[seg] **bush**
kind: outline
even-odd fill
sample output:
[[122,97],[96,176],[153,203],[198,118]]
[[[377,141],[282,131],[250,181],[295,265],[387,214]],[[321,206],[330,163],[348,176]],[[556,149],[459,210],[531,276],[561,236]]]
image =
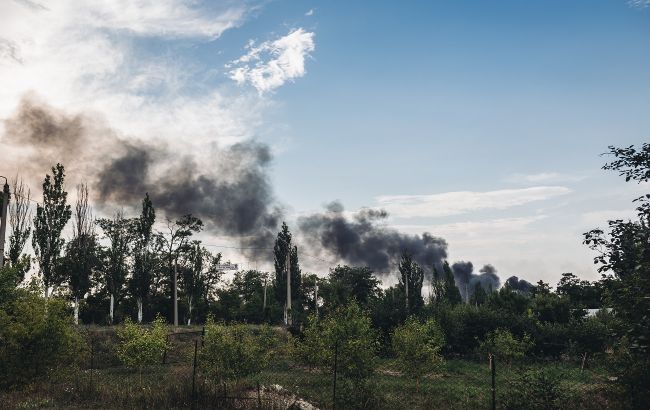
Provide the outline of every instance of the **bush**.
[[503,395],[503,409],[512,409],[549,410],[562,408],[563,402],[568,396],[561,386],[559,376],[549,371],[533,370],[526,372],[518,378],[510,382],[507,394]]
[[438,323],[431,319],[424,323],[420,323],[416,319],[411,318],[403,325],[396,328],[392,335],[392,343],[394,351],[397,357],[399,366],[405,375],[416,380],[418,392],[421,377],[433,370],[442,362],[442,358],[439,353],[444,345],[444,335]]
[[140,374],[145,366],[153,365],[160,362],[168,346],[167,339],[167,331],[165,323],[162,317],[158,316],[154,321],[150,329],[133,323],[128,317],[125,321],[124,325],[117,330],[117,334],[120,341],[117,350],[118,357],[123,364],[129,368],[133,369],[137,369]]
[[378,348],[377,335],[372,326],[370,317],[353,301],[349,305],[336,308],[332,313],[322,320],[311,318],[304,333],[304,338],[298,346],[299,356],[308,364],[319,367],[329,374],[333,371],[336,353],[337,382],[340,387],[337,391],[337,407],[346,408],[371,408],[377,399],[374,386],[369,380],[375,369]]
[[342,376],[357,379],[364,379],[370,376],[374,370],[378,345],[376,332],[372,327],[370,319],[355,302],[336,309],[331,315],[321,320],[310,320],[304,334],[304,338],[299,347],[302,351],[302,357],[306,357],[310,363],[320,365],[329,371],[333,365],[335,351],[338,351],[337,364],[338,373]]
[[40,295],[37,289],[28,290],[15,288],[11,293],[11,297],[0,302],[0,384],[6,386],[25,384],[56,371],[77,365],[87,351],[87,347],[73,323],[72,316],[65,301],[52,298],[47,302]]
[[257,374],[268,364],[270,351],[269,347],[271,342],[268,332],[255,335],[250,326],[241,324],[226,325],[215,323],[212,319],[208,319],[205,330],[204,346],[201,351],[200,362],[208,377],[220,382],[235,381]]
[[485,340],[480,343],[479,350],[483,353],[493,353],[497,358],[502,360],[509,364],[514,360],[521,360],[525,355],[533,346],[533,342],[528,334],[524,334],[521,339],[516,339],[509,330],[501,329],[497,329],[486,336]]

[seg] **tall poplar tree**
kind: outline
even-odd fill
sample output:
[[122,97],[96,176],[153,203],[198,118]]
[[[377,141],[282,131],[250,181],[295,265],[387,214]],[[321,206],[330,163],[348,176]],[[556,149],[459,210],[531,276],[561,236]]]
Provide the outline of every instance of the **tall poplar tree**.
[[422,288],[424,276],[424,273],[421,267],[413,260],[411,255],[407,252],[402,252],[401,259],[398,267],[400,272],[399,283],[402,289],[405,293],[405,299],[407,314],[417,313],[421,309],[424,304],[422,296]]
[[67,193],[64,189],[64,166],[59,163],[52,169],[52,176],[46,175],[43,185],[43,199],[42,204],[38,204],[34,221],[34,234],[32,240],[34,252],[39,265],[39,272],[44,283],[45,298],[48,299],[50,287],[61,283],[62,278],[58,277],[56,268],[65,242],[61,235],[63,229],[71,217],[71,207],[67,203]]
[[155,256],[152,251],[153,237],[152,227],[155,221],[155,210],[147,192],[142,202],[142,211],[140,216],[132,225],[132,234],[134,238],[133,263],[133,275],[129,283],[130,291],[132,295],[136,297],[138,312],[138,322],[141,323],[143,315],[143,304],[149,295],[152,284],[152,273],[154,269],[155,261]]
[[94,228],[94,222],[91,208],[88,202],[88,190],[87,185],[82,184],[77,186],[77,199],[74,212],[73,226],[73,237],[68,243],[66,247],[66,253],[62,265],[62,274],[67,276],[68,285],[74,300],[74,320],[77,325],[79,321],[79,304],[91,287],[91,274],[93,270],[98,264],[98,245]]
[[299,265],[298,252],[297,247],[291,245],[292,236],[286,223],[283,222],[281,231],[278,234],[275,242],[274,249],[275,283],[275,296],[278,303],[282,306],[286,306],[287,300],[287,255],[289,255],[289,266],[291,286],[292,309],[295,310],[301,303],[301,270]]
[[133,230],[132,225],[135,221],[124,218],[123,213],[119,210],[112,219],[104,218],[97,220],[97,224],[102,228],[106,239],[110,242],[109,246],[103,249],[102,254],[102,267],[106,288],[110,296],[109,317],[110,324],[113,324],[114,318],[115,305],[119,303],[122,298],[128,272],[128,258],[130,253],[133,238],[132,234]]

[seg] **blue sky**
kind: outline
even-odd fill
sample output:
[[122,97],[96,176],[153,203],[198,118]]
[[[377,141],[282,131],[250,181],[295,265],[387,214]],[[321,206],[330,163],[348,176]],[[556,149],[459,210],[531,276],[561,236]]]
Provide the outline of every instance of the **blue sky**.
[[[157,139],[197,155],[205,141],[227,144],[252,137],[272,145],[275,156],[270,175],[278,200],[287,208],[289,221],[339,199],[350,212],[363,207],[384,207],[392,214],[387,223],[409,233],[431,232],[449,240],[450,260],[470,259],[477,265],[493,263],[502,275],[555,282],[567,270],[595,280],[590,252],[580,244],[582,232],[613,217],[631,216],[631,200],[644,190],[601,170],[607,145],[641,144],[650,133],[650,8],[647,1],[603,0],[526,2],[516,1],[479,1],[363,2],[333,1],[192,2],[180,0],[96,1],[81,5],[72,1],[15,1],[0,5],[0,75],[15,80],[0,92],[0,118],[10,117],[24,93],[35,93],[49,104],[70,113],[90,110],[121,134],[140,139]],[[290,61],[266,77],[256,77],[255,68],[268,69],[279,54]]]

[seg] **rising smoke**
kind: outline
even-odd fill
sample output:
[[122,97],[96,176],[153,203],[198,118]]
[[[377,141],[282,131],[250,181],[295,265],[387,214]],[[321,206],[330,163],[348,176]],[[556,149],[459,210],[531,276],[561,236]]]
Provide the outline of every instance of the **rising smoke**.
[[[33,184],[39,184],[44,174],[58,161],[65,165],[69,184],[84,181],[92,187],[91,194],[100,211],[107,213],[121,207],[137,209],[144,194],[148,192],[156,208],[170,219],[191,213],[201,218],[212,233],[237,239],[246,248],[268,248],[272,246],[283,213],[274,195],[268,172],[272,158],[269,147],[257,141],[249,140],[226,147],[207,144],[201,153],[185,153],[163,142],[149,142],[121,136],[99,118],[88,114],[68,115],[40,101],[32,95],[24,98],[15,115],[5,121],[5,133],[1,142],[12,147],[12,157],[4,162]],[[299,231],[303,243],[323,256],[354,265],[364,265],[383,275],[393,271],[402,252],[409,252],[430,279],[432,267],[442,270],[442,263],[447,257],[447,242],[426,232],[421,235],[404,234],[383,224],[388,215],[384,210],[364,209],[352,215],[346,214],[341,203],[333,202],[322,212],[298,218]],[[473,284],[478,281],[487,289],[498,289],[499,280],[493,267],[486,265],[479,275],[474,274],[471,262],[454,263],[456,281],[467,299],[473,290]],[[271,258],[271,252],[251,250],[247,254],[258,259]]]
[[326,256],[331,256],[351,264],[367,266],[379,273],[387,273],[392,270],[401,253],[405,251],[411,254],[414,260],[428,271],[433,266],[440,266],[442,262],[447,256],[447,244],[444,239],[435,237],[428,233],[420,235],[407,235],[381,225],[388,215],[386,211],[382,210],[365,209],[349,217],[344,212],[343,206],[338,202],[333,202],[326,206],[325,212],[302,217],[298,220],[300,232],[309,244],[316,249],[321,249]]
[[272,158],[268,146],[255,141],[246,141],[222,148],[212,145],[206,148],[209,166],[199,164],[194,156],[181,154],[162,143],[154,145],[146,142],[121,137],[108,127],[101,126],[91,117],[82,115],[68,116],[29,96],[22,101],[16,114],[5,122],[6,131],[4,141],[14,146],[16,154],[15,165],[21,175],[36,181],[56,162],[64,163],[68,176],[82,176],[92,187],[95,202],[107,209],[124,206],[137,207],[145,192],[149,193],[155,206],[172,219],[191,212],[202,219],[213,233],[239,238],[246,247],[270,246],[283,213],[274,198],[267,170]]
[[456,284],[460,291],[463,298],[466,302],[472,297],[477,283],[479,283],[485,291],[497,290],[500,285],[500,280],[496,272],[496,269],[491,265],[485,265],[479,270],[479,274],[473,274],[473,264],[470,262],[461,261],[453,264],[452,266],[452,270]]
[[511,276],[505,281],[504,286],[515,291],[517,291],[523,294],[528,295],[532,289],[534,285],[524,279],[520,279],[516,276]]

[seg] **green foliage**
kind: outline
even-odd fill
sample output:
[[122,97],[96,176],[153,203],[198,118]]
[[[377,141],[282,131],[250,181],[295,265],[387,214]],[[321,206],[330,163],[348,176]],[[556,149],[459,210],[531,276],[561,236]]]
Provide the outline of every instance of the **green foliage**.
[[398,286],[405,295],[405,301],[408,313],[412,314],[420,312],[424,304],[422,296],[422,288],[424,273],[421,267],[412,259],[412,255],[404,252],[401,257],[398,267],[400,273]]
[[568,397],[560,382],[560,376],[550,371],[534,370],[530,370],[525,372],[519,377],[509,383],[506,389],[506,394],[499,395],[503,402],[503,408],[517,410],[521,409],[540,410],[549,410],[558,409],[566,407],[564,402]]
[[291,245],[292,235],[286,223],[283,222],[281,230],[277,236],[274,247],[275,286],[275,297],[278,304],[284,306],[287,300],[287,280],[286,275],[287,255],[289,255],[289,266],[291,282],[291,290],[292,306],[293,310],[299,310],[298,308],[301,304],[301,291],[300,287],[301,279],[301,271],[299,263],[297,247]]
[[165,350],[168,346],[167,341],[167,330],[165,322],[159,315],[149,328],[135,324],[127,317],[123,325],[116,331],[120,342],[117,350],[117,354],[120,360],[126,367],[140,371],[146,366],[154,365],[161,362]]
[[378,298],[381,291],[379,286],[380,282],[374,275],[372,270],[366,267],[353,267],[345,265],[339,266],[330,270],[328,280],[322,285],[321,294],[325,302],[324,311],[332,311],[338,307],[347,304],[353,299],[362,307],[366,307]]
[[[31,233],[31,227],[30,223],[31,215],[30,208],[31,204],[30,202],[31,192],[21,180],[16,177],[12,182],[13,197],[8,206],[9,226],[12,228],[9,236],[9,250],[8,255],[12,265],[19,263],[24,247]],[[1,203],[2,196],[0,196],[0,205]]]
[[502,287],[499,291],[493,292],[488,295],[487,306],[491,309],[496,311],[507,312],[514,314],[521,315],[527,312],[530,302],[529,298],[507,287]]
[[533,346],[533,342],[531,338],[528,334],[524,334],[520,339],[515,338],[509,330],[503,329],[497,329],[492,332],[488,333],[485,339],[479,344],[479,350],[484,353],[491,353],[496,356],[498,360],[504,361],[510,363],[515,360],[519,360],[523,359],[525,355]]
[[[74,326],[65,301],[57,299],[46,300],[37,293],[37,289],[31,290],[20,289],[12,291],[9,298],[0,300],[0,384],[5,386],[25,384],[76,364],[88,349]],[[2,278],[7,278],[3,273]]]
[[301,357],[307,357],[308,364],[321,366],[325,371],[331,371],[334,364],[334,356],[337,355],[337,371],[341,376],[361,381],[373,374],[376,363],[377,335],[371,324],[370,317],[353,301],[349,305],[340,307],[325,318],[320,320],[310,320],[304,334],[304,338],[299,347],[302,352]]
[[[606,301],[613,309],[625,325],[625,334],[630,342],[630,349],[646,356],[650,350],[650,299],[646,297],[650,292],[650,230],[650,193],[636,199],[638,221],[608,220],[608,231],[594,229],[584,234],[584,243],[599,254],[594,258],[594,263],[599,265],[599,272],[611,272],[613,276],[606,277],[603,282]],[[613,161],[604,165],[603,169],[616,171],[628,181],[647,182],[650,177],[650,144],[645,143],[638,149],[633,146],[621,148],[609,146],[609,154],[615,157]]]
[[152,282],[156,259],[152,253],[151,247],[152,243],[152,228],[155,221],[155,210],[147,192],[143,200],[141,215],[131,227],[131,234],[135,239],[133,257],[133,275],[129,282],[129,287],[132,294],[141,300],[145,299],[149,295]]
[[562,277],[557,286],[557,294],[567,298],[573,308],[580,309],[594,309],[602,307],[602,290],[598,283],[592,283],[588,281],[579,279],[578,277],[571,273],[563,273]]
[[210,318],[207,323],[203,347],[200,354],[201,365],[208,377],[219,382],[235,381],[258,374],[267,364],[272,351],[271,346],[275,340],[268,330],[255,334],[249,325],[238,324],[228,325],[216,323]]
[[444,335],[438,323],[431,319],[422,324],[414,318],[410,318],[404,325],[398,327],[393,331],[392,338],[392,345],[401,369],[404,374],[417,380],[419,387],[419,382],[422,376],[433,370],[442,363],[442,358],[440,354],[445,342]]
[[534,316],[541,322],[564,323],[568,323],[571,317],[571,306],[568,298],[562,297],[554,293],[546,292],[541,293],[536,293],[534,297],[532,298],[530,307]]
[[46,175],[43,185],[43,203],[37,205],[36,214],[34,221],[34,234],[32,238],[32,243],[45,288],[46,297],[50,286],[59,284],[64,279],[56,276],[56,267],[58,263],[60,254],[64,246],[64,241],[61,237],[61,233],[72,214],[71,207],[67,203],[67,193],[64,189],[64,166],[58,163],[52,170],[53,177]]
[[445,301],[450,304],[453,305],[462,303],[462,297],[460,291],[456,285],[452,270],[447,261],[445,261],[443,266],[444,282],[444,290],[443,292]]

